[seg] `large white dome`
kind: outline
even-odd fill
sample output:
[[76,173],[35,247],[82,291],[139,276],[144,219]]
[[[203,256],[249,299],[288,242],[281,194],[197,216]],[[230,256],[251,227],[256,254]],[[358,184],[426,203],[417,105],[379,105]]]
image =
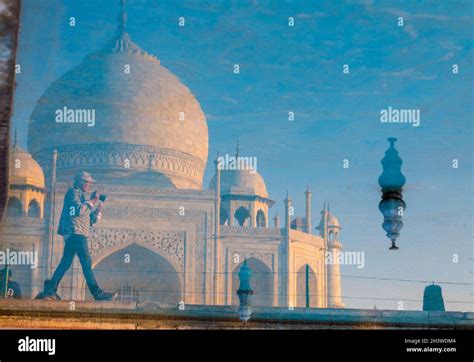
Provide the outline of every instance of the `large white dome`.
[[[144,177],[153,184],[159,186],[183,188],[202,188],[202,179],[208,155],[208,130],[205,117],[198,102],[188,88],[184,85],[154,57],[146,53],[131,41],[127,33],[123,32],[108,43],[103,50],[89,55],[82,62],[55,81],[40,98],[32,114],[28,137],[28,149],[47,171],[52,149],[56,148],[59,152],[57,173],[59,178],[70,176],[80,170],[85,169],[93,173],[96,178],[109,181],[113,178],[138,180]],[[92,127],[86,123],[58,123],[56,117],[58,110],[64,110],[64,106],[68,110],[95,110],[95,123]]]

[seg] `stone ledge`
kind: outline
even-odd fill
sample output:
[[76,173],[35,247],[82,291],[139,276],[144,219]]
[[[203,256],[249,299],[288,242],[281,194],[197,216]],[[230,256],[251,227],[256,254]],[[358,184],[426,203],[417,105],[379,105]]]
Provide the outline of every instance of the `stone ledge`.
[[251,320],[245,325],[238,320],[238,307],[231,306],[186,305],[183,311],[174,306],[162,306],[156,303],[114,302],[74,302],[74,310],[71,310],[71,301],[63,301],[19,300],[21,301],[0,300],[0,327],[13,327],[26,326],[38,328],[45,326],[49,328],[91,328],[95,329],[136,328],[213,328],[239,328],[262,329],[308,329],[319,328],[370,329],[401,328],[432,329],[474,329],[473,312],[438,312],[348,309],[315,309],[295,308],[291,311],[286,308],[272,307],[254,307]]
[[[67,301],[29,300],[24,299],[22,300],[0,300],[0,315],[7,311],[14,312],[26,312],[43,311],[41,312],[67,311],[71,310],[71,301]],[[119,301],[109,302],[85,301],[74,301],[74,305],[75,311],[92,311],[101,313],[105,313],[135,310],[137,309],[137,302],[123,302]]]

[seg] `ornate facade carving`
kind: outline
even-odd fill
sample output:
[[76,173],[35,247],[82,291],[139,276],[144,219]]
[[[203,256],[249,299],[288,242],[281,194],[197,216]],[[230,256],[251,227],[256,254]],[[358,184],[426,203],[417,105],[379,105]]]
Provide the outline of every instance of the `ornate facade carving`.
[[115,219],[142,219],[153,220],[164,219],[168,220],[173,219],[178,219],[187,220],[197,218],[202,222],[204,216],[204,212],[199,210],[186,210],[185,216],[180,216],[178,207],[176,210],[170,209],[149,208],[139,207],[110,207],[104,208],[104,217]]
[[290,229],[289,237],[291,243],[296,242],[300,242],[309,245],[314,245],[320,247],[324,247],[324,239],[323,239],[319,236],[314,235],[303,232],[298,230]]
[[[209,198],[215,198],[215,192],[211,190],[176,189],[155,187],[149,186],[142,186],[120,185],[115,185],[109,184],[109,185],[98,183],[100,187],[101,192],[108,194],[115,193],[122,193],[139,194],[170,197],[179,197],[184,199],[188,198],[194,200],[198,197]],[[56,191],[66,192],[70,186],[70,184],[63,182],[56,182]]]
[[267,236],[273,236],[280,237],[281,233],[279,229],[267,228],[261,227],[255,228],[257,227],[235,226],[221,225],[220,227],[221,235],[225,234],[226,235],[239,235],[246,234],[244,235]]
[[[57,170],[58,174],[76,173],[77,170],[87,168],[91,170],[95,170],[100,169],[106,172],[119,171],[124,173],[149,170],[161,172],[169,175],[173,174],[183,178],[188,179],[198,184],[202,184],[202,179],[205,167],[205,163],[198,158],[176,150],[162,148],[142,145],[136,145],[116,143],[99,143],[97,144],[83,144],[63,146],[57,148],[58,153]],[[51,154],[52,150],[44,150],[35,154],[35,158],[40,164],[45,173],[49,174],[51,167]]]
[[295,260],[294,266],[295,268],[295,272],[298,272],[300,268],[304,267],[307,264],[311,265],[310,266],[316,274],[317,276],[318,281],[322,276],[319,275],[318,263],[318,259],[304,256],[296,255],[294,260]]
[[[5,241],[5,242],[0,240],[0,251],[5,251],[9,249],[13,251],[31,252],[36,251],[38,252],[37,248],[35,248],[35,243],[31,242]],[[0,264],[0,268],[2,268],[2,270],[4,266]]]
[[45,227],[45,219],[40,218],[20,217],[5,217],[4,220],[5,225],[11,226],[30,227],[34,227],[41,228]]
[[245,259],[253,258],[257,259],[262,262],[273,272],[275,271],[274,268],[274,264],[273,262],[274,258],[274,254],[272,253],[250,252],[252,251],[243,251],[233,250],[235,251],[231,251],[231,256],[238,254],[241,262]]
[[114,229],[96,228],[91,233],[89,238],[91,258],[95,260],[109,249],[119,249],[135,243],[147,246],[164,257],[180,272],[184,272],[185,234],[181,232],[153,231],[129,229]]

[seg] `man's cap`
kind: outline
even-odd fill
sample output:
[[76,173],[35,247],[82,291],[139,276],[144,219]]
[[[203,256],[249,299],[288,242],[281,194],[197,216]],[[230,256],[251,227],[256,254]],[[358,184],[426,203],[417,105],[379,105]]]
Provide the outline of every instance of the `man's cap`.
[[81,181],[86,182],[92,182],[90,183],[96,182],[88,172],[84,171],[77,173],[75,177],[75,182]]

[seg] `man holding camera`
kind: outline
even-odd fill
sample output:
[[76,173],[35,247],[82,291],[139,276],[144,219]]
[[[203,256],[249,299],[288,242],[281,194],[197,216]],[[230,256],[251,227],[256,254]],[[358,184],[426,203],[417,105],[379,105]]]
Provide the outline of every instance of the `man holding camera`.
[[90,200],[86,200],[85,194],[90,192],[95,181],[88,172],[83,171],[75,176],[73,187],[68,190],[65,196],[63,208],[59,224],[58,234],[63,235],[65,242],[64,252],[61,260],[55,272],[50,280],[46,280],[44,284],[44,291],[37,296],[37,299],[48,299],[56,300],[60,299],[56,292],[58,286],[64,275],[71,266],[73,260],[76,253],[79,258],[87,285],[91,293],[95,300],[107,301],[112,300],[116,297],[117,293],[108,293],[102,290],[98,285],[92,269],[92,262],[88,248],[88,240],[91,226],[100,220],[103,206],[104,196],[95,191],[91,195]]

